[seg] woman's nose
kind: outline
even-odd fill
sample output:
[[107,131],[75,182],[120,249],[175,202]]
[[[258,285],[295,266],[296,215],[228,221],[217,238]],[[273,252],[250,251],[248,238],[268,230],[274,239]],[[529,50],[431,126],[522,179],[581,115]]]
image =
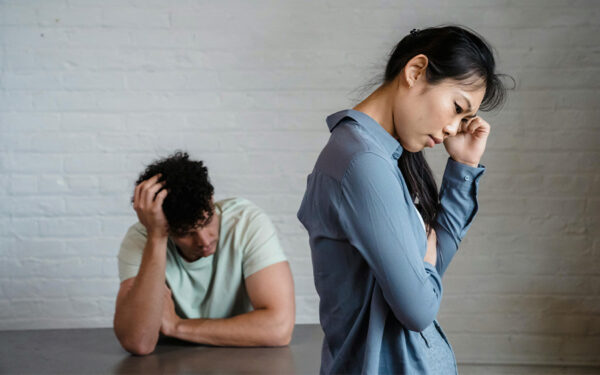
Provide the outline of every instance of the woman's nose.
[[459,122],[457,122],[450,125],[447,125],[443,130],[445,139],[447,137],[451,137],[456,135],[458,131],[459,125],[460,125]]

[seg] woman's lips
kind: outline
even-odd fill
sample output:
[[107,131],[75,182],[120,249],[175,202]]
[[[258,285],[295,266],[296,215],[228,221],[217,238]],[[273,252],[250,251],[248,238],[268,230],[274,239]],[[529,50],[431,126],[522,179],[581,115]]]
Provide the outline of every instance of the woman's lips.
[[436,138],[430,135],[429,136],[431,140],[432,140],[434,144],[439,144],[443,142],[443,140],[441,139]]
[[434,137],[433,139],[430,135],[428,141],[428,146],[430,147],[434,147],[435,143]]

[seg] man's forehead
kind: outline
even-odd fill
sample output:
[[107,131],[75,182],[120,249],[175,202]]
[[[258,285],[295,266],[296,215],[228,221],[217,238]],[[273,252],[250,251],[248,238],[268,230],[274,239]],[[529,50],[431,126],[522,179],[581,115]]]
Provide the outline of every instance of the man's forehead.
[[204,212],[202,218],[197,221],[195,227],[194,225],[194,229],[201,228],[207,225],[214,215],[214,208],[212,211],[208,212]]

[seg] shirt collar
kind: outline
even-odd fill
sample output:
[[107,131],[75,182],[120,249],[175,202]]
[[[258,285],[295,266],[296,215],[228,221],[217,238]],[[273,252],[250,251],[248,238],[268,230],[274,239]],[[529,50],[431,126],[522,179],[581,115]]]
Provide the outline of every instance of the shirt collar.
[[334,113],[327,117],[326,122],[331,133],[336,126],[340,124],[344,118],[348,117],[353,119],[365,130],[374,137],[377,142],[396,160],[401,156],[403,149],[399,142],[395,139],[378,123],[370,116],[362,112],[351,109],[347,109]]

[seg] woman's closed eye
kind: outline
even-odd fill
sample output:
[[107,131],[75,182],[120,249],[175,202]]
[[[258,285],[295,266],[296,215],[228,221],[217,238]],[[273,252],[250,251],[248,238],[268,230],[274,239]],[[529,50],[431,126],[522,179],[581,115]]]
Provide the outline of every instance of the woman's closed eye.
[[455,101],[455,103],[456,113],[459,114],[463,112],[462,106],[461,108]]
[[[455,106],[457,114],[459,114],[463,112],[462,106],[461,108],[455,101]],[[461,119],[461,123],[465,123],[469,122],[469,121],[472,117],[470,118],[465,118]]]

